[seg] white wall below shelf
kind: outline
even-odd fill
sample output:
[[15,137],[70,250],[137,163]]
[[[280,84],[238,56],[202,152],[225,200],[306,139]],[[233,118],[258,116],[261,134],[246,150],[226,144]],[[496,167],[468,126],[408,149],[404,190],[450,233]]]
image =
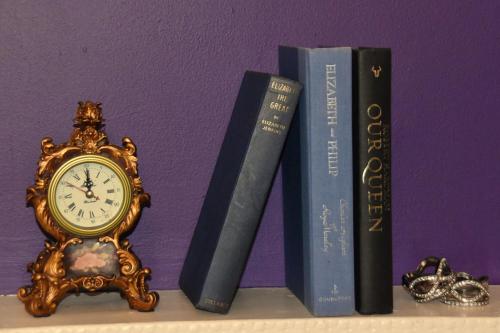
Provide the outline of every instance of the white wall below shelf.
[[45,318],[34,318],[26,313],[22,304],[15,296],[0,296],[0,333],[27,332],[48,333],[139,333],[178,333],[187,332],[220,333],[233,332],[237,333],[254,332],[318,333],[363,332],[413,332],[418,333],[441,332],[500,332],[500,286],[491,286],[490,290],[492,297],[488,306],[471,308],[452,307],[436,302],[428,304],[416,304],[401,287],[394,287],[395,303],[395,310],[393,314],[380,316],[366,316],[356,315],[348,317],[312,317],[297,299],[286,288],[267,288],[241,289],[238,293],[229,315],[214,314],[194,309],[184,295],[179,291],[161,291],[159,304],[155,312],[143,313],[130,310],[126,301],[122,300],[117,293],[102,294],[97,296],[71,296],[62,301],[55,315]]

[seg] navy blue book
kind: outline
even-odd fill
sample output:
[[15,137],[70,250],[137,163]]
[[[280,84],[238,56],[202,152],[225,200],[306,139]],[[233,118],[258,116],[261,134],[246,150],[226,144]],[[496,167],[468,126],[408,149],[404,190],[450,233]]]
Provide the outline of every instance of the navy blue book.
[[354,311],[353,210],[352,132],[352,48],[318,48],[314,49],[285,47],[280,47],[279,52],[280,75],[296,80],[303,84],[303,93],[292,125],[283,156],[283,181],[286,283],[288,288],[302,301],[311,313],[317,316],[351,315]]
[[227,313],[237,290],[268,196],[278,165],[284,144],[295,109],[301,88],[300,84],[291,80],[273,75],[253,72],[246,72],[243,80],[209,186],[207,193],[180,277],[179,283],[181,288],[196,308],[217,313]]

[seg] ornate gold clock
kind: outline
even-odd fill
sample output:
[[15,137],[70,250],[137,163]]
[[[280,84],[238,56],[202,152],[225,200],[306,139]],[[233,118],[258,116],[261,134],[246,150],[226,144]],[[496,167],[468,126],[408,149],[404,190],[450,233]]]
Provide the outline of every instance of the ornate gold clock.
[[20,288],[17,295],[25,305],[26,310],[34,316],[47,316],[55,312],[60,301],[69,293],[110,291],[119,290],[132,309],[148,311],[154,310],[159,298],[158,293],[149,291],[146,280],[151,274],[150,268],[143,268],[140,261],[132,251],[128,240],[123,238],[134,228],[143,207],[149,205],[150,195],[144,192],[137,168],[136,146],[128,136],[123,138],[121,147],[110,144],[103,129],[104,125],[100,104],[88,102],[79,102],[74,123],[74,130],[68,142],[56,146],[51,138],[44,138],[41,143],[41,153],[35,178],[35,184],[27,189],[27,203],[34,208],[37,221],[42,229],[50,237],[35,263],[28,265],[28,269],[32,274],[32,285]]

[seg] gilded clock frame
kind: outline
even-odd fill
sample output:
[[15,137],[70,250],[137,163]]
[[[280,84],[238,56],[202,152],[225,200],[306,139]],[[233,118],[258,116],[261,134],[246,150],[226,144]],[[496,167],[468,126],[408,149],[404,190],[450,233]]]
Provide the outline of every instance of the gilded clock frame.
[[[49,184],[48,191],[48,203],[49,209],[53,217],[62,228],[82,237],[93,237],[101,235],[115,228],[122,220],[130,208],[132,193],[130,182],[124,170],[119,165],[108,158],[100,155],[91,154],[87,155],[80,155],[69,160],[56,170]],[[94,163],[103,165],[108,167],[118,176],[119,180],[123,186],[123,202],[117,214],[108,222],[102,226],[97,228],[83,228],[76,226],[65,218],[57,206],[56,201],[56,189],[58,184],[67,171],[76,166],[85,163]]]
[[[38,256],[35,262],[28,265],[28,271],[32,273],[32,284],[18,289],[17,297],[24,303],[26,311],[35,316],[49,316],[55,312],[59,303],[70,293],[111,291],[118,290],[123,298],[127,300],[131,309],[142,311],[153,311],[159,300],[158,293],[149,291],[146,281],[151,276],[151,269],[142,266],[141,262],[131,249],[131,245],[125,236],[133,230],[141,214],[142,207],[150,205],[150,195],[144,191],[137,167],[136,146],[128,136],[123,138],[121,147],[109,143],[107,136],[103,129],[104,121],[100,104],[88,101],[79,102],[74,123],[74,129],[68,141],[58,145],[53,142],[52,138],[44,138],[41,142],[41,152],[35,177],[35,184],[27,189],[26,201],[28,205],[33,207],[36,219],[43,232],[48,236],[44,248]],[[119,274],[111,276],[95,275],[80,275],[76,277],[69,277],[63,260],[67,246],[83,243],[85,237],[62,228],[53,212],[49,198],[49,187],[59,169],[80,156],[91,158],[98,156],[110,160],[121,168],[130,186],[130,203],[127,210],[112,229],[103,231],[99,236],[93,236],[97,242],[110,243],[114,246],[119,265]]]

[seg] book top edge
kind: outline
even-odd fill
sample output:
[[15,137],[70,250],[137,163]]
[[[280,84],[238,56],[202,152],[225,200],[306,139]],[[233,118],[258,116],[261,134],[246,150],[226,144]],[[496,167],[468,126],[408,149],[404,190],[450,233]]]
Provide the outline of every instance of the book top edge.
[[344,47],[346,46],[338,47],[326,47],[328,46],[322,47],[310,48],[304,47],[300,47],[290,46],[280,45],[279,48],[282,49],[294,49],[309,52],[316,53],[336,51],[351,51],[354,49],[351,47]]
[[373,47],[360,47],[354,50],[361,51],[369,51],[386,52],[391,52],[391,48],[387,48]]
[[285,45],[281,45],[280,44],[279,49],[292,49],[304,51],[309,52],[328,52],[333,50],[344,51],[372,51],[387,52],[391,52],[392,48],[380,47],[351,47],[341,46],[337,47],[327,46],[322,46],[314,48],[301,47],[289,46]]

